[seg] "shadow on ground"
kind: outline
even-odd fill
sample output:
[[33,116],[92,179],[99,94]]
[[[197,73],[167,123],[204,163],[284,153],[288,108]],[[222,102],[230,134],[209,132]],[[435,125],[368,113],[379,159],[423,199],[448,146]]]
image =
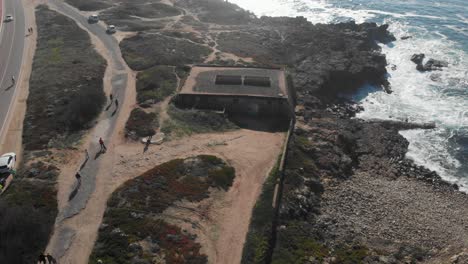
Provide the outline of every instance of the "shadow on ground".
[[288,130],[289,121],[288,119],[272,117],[249,116],[241,115],[230,115],[229,120],[241,128],[246,129],[258,131],[269,132],[284,132]]

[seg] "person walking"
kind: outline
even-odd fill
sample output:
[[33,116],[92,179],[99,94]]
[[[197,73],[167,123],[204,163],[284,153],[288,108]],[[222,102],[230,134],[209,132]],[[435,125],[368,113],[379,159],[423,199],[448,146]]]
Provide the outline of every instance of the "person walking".
[[112,92],[109,96],[109,97],[112,102],[113,98],[113,96]]
[[115,99],[116,110],[118,108],[119,104],[118,99]]
[[12,84],[14,85],[16,81],[15,78],[14,74],[11,79],[12,79]]
[[88,160],[89,158],[89,154],[87,149],[85,149],[85,159]]
[[105,145],[103,140],[102,139],[101,137],[99,140],[100,148],[101,152],[103,152],[107,151],[107,149]]
[[57,263],[56,259],[49,254],[47,252],[46,256],[45,256],[49,264],[57,264]]

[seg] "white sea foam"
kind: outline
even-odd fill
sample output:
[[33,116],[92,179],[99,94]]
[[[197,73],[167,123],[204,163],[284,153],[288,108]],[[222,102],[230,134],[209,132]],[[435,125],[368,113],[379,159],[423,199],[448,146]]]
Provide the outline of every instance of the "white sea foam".
[[309,21],[315,24],[320,23],[329,23],[334,22],[336,18],[343,18],[343,17],[355,20],[357,23],[361,23],[375,16],[374,14],[370,13],[366,10],[355,10],[335,7],[323,0],[231,0],[230,2],[234,3],[245,9],[250,10],[258,16],[268,15],[269,16],[287,16],[291,17],[302,16],[306,17]]
[[[417,17],[442,21],[446,19],[436,16],[421,15],[409,12],[402,14],[377,10],[354,10],[334,7],[325,1],[311,0],[230,0],[244,8],[251,10],[257,15],[284,16],[303,16],[313,23],[329,23],[345,17],[352,19],[359,23],[375,17],[377,15],[385,15],[389,17],[386,22],[391,25],[390,29],[398,38],[412,34],[413,38],[386,46],[382,46],[382,52],[387,56],[390,83],[394,92],[390,95],[365,86],[356,97],[360,99],[365,110],[357,116],[364,119],[373,118],[405,120],[416,122],[435,122],[439,128],[433,130],[415,130],[400,132],[410,143],[407,157],[419,164],[439,173],[445,180],[459,184],[462,190],[468,192],[468,175],[455,175],[461,164],[454,156],[449,145],[450,138],[461,131],[468,131],[468,55],[454,43],[443,33],[415,27],[403,22],[406,18]],[[427,57],[447,61],[450,66],[439,72],[420,73],[415,68],[415,64],[409,60],[414,53],[425,53]],[[461,15],[456,15],[462,22],[467,23],[467,18]],[[392,70],[392,65],[397,65],[396,70]],[[362,94],[368,95],[363,98]]]
[[[456,48],[456,44],[448,40],[445,35],[438,33],[430,37],[430,33],[418,28],[421,35],[405,41],[399,41],[393,46],[383,46],[382,51],[386,54],[389,65],[397,65],[397,69],[393,72],[389,66],[390,80],[394,93],[390,95],[380,92],[372,93],[362,101],[365,111],[359,114],[359,118],[406,119],[415,122],[435,122],[439,128],[432,130],[417,130],[400,132],[410,143],[407,157],[413,160],[417,163],[437,172],[447,181],[459,184],[464,191],[468,191],[468,177],[453,177],[461,165],[450,150],[449,138],[459,131],[468,129],[468,100],[462,94],[468,94],[465,83],[468,79],[467,64],[467,54]],[[449,67],[439,72],[420,73],[415,68],[415,64],[410,61],[411,54],[423,52],[429,57],[449,62]],[[393,22],[390,29],[398,37],[408,35],[409,26]]]

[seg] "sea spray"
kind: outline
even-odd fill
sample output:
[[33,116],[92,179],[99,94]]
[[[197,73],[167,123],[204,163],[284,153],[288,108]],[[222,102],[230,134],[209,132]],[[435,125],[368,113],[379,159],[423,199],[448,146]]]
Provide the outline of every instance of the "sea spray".
[[[373,118],[404,120],[419,122],[435,122],[438,128],[431,130],[414,130],[400,132],[410,143],[407,157],[419,164],[437,172],[446,180],[458,184],[463,191],[468,191],[468,58],[467,16],[468,8],[463,0],[438,1],[432,0],[418,0],[407,2],[353,0],[355,1],[319,0],[230,0],[242,7],[250,10],[259,16],[303,16],[313,23],[332,23],[350,20],[358,22],[371,21],[390,24],[390,31],[396,35],[399,41],[382,46],[382,52],[387,55],[389,78],[394,93],[388,94],[374,87],[364,87],[354,98],[361,102],[365,110],[357,116],[366,119]],[[416,70],[416,65],[409,60],[414,53],[425,53],[427,58],[432,58],[448,62],[449,66],[441,71],[427,72],[422,73]],[[399,39],[410,36],[406,41]]]

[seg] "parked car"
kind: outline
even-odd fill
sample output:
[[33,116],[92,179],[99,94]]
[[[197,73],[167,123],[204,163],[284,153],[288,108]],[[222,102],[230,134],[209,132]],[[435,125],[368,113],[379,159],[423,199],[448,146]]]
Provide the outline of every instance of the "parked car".
[[95,14],[91,15],[88,17],[88,22],[91,23],[95,23],[99,22],[99,16]]
[[116,33],[116,27],[113,25],[108,25],[106,32],[109,34],[113,34]]
[[6,22],[10,22],[14,20],[13,16],[11,15],[6,15],[4,21]]
[[8,173],[14,170],[16,161],[16,154],[14,153],[7,153],[1,156],[0,157],[0,174],[3,173]]

